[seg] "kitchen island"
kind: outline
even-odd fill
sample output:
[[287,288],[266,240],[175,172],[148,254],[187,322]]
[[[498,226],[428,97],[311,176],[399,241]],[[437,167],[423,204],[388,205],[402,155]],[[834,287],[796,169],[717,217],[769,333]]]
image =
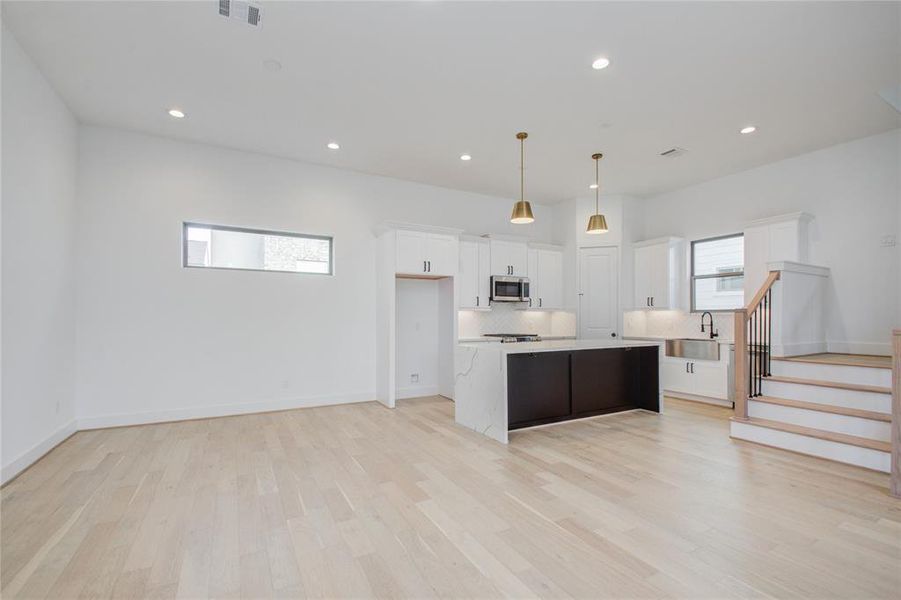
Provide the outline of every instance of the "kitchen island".
[[455,419],[457,423],[506,444],[509,430],[636,409],[660,411],[659,363],[660,343],[651,341],[595,340],[557,340],[519,343],[462,343],[457,345],[455,356]]

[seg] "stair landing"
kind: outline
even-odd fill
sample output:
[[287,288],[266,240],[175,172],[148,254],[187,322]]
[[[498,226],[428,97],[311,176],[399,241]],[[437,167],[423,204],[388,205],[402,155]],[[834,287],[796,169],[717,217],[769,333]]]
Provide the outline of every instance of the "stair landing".
[[822,364],[832,364],[850,366],[891,369],[892,367],[892,361],[891,356],[830,353],[815,354],[786,357],[777,357],[773,356],[772,360],[788,361],[793,362],[804,362]]

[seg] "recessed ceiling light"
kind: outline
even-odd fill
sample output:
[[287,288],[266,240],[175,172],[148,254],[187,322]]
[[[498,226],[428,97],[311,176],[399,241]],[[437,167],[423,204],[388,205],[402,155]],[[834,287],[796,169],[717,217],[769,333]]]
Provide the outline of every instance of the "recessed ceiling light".
[[168,114],[173,117],[176,118],[181,119],[185,117],[186,116],[184,112],[178,109],[174,108],[168,110]]
[[469,161],[472,159],[471,155],[467,154],[461,154],[460,156],[460,160],[463,161]]
[[598,184],[592,183],[594,184],[590,184],[589,188],[593,190],[598,188]]
[[748,134],[752,133],[756,131],[756,127],[754,126],[747,126],[743,128],[740,131],[741,134]]
[[340,145],[338,143],[334,142],[329,142],[327,145],[328,149],[332,150],[336,150],[340,149]]
[[268,71],[273,72],[277,72],[281,70],[282,66],[280,62],[276,60],[272,59],[268,59],[263,61],[263,67]]
[[600,57],[595,60],[592,64],[592,68],[596,70],[600,70],[605,68],[609,66],[610,60],[604,57]]

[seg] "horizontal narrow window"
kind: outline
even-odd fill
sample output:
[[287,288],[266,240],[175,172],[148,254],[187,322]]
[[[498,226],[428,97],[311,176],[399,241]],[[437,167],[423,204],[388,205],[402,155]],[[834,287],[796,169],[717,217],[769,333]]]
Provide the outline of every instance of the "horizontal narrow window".
[[194,223],[183,224],[183,266],[190,267],[269,271],[321,274],[333,274],[333,264],[332,237]]
[[691,245],[691,310],[695,312],[706,311],[727,311],[744,307],[744,257],[743,234],[727,236],[694,241]]

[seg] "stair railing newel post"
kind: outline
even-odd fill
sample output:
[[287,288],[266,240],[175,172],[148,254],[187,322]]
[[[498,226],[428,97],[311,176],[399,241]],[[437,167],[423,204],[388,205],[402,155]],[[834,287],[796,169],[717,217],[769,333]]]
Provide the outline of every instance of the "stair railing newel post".
[[763,395],[762,382],[765,377],[771,376],[772,304],[772,287],[781,275],[779,271],[771,271],[765,282],[746,307],[734,311],[734,341],[735,355],[734,359],[735,371],[734,391],[735,417],[739,419],[748,419],[747,399]]

